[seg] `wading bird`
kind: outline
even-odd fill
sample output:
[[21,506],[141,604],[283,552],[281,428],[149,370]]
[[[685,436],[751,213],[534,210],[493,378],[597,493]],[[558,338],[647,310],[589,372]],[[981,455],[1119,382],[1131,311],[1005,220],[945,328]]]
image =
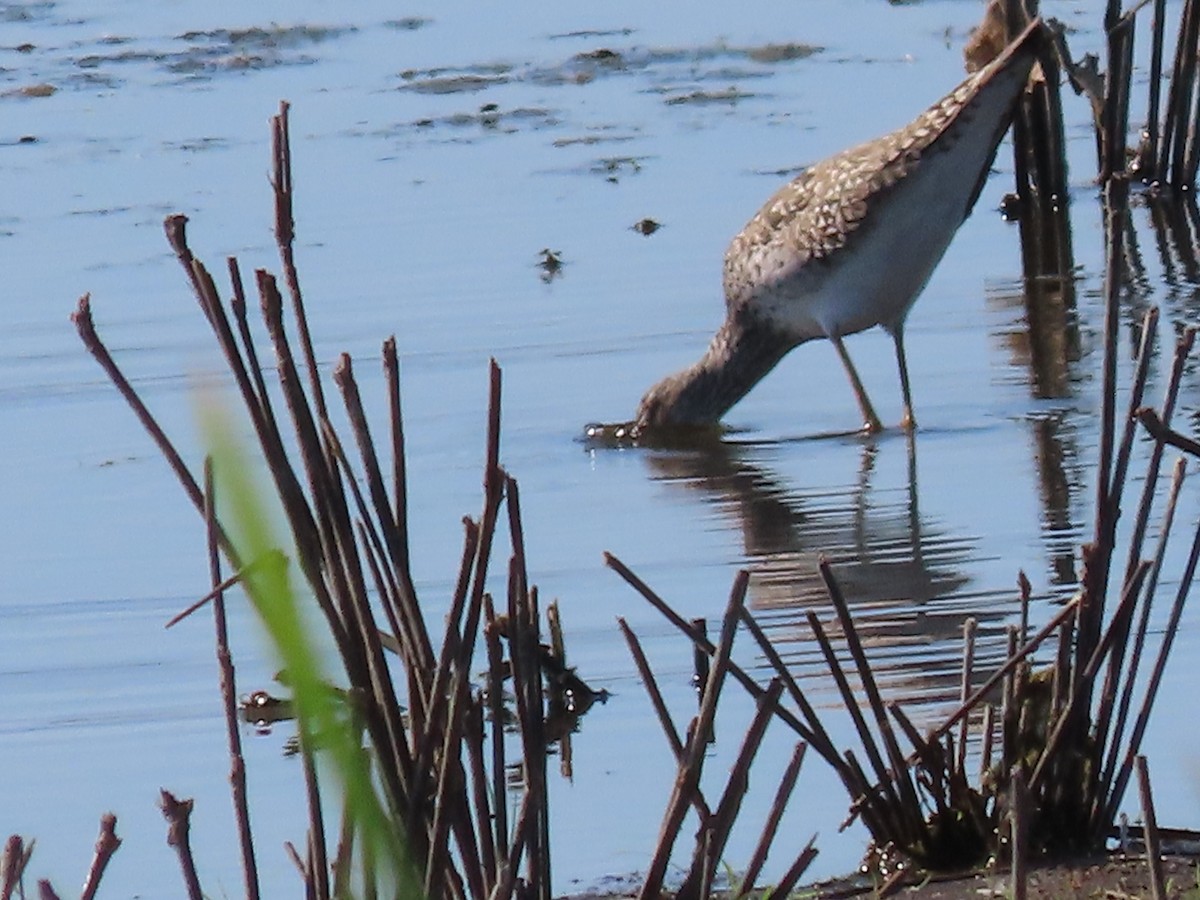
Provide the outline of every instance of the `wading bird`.
[[727,317],[701,360],[656,384],[642,397],[634,425],[639,431],[660,426],[713,425],[793,348],[820,337],[831,341],[848,375],[864,419],[864,430],[875,432],[883,429],[843,343],[844,337],[880,325],[894,340],[904,404],[902,428],[915,428],[904,345],[904,327],[907,314],[976,201],[1035,61],[1043,26],[1035,20],[991,62],[902,129],[817,162],[774,194],[733,240],[723,260]]

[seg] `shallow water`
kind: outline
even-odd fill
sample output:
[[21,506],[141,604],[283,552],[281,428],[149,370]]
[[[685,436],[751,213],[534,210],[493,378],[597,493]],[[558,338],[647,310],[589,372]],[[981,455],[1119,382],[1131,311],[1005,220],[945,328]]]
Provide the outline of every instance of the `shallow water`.
[[[368,398],[379,401],[379,342],[394,332],[402,355],[416,578],[435,622],[452,585],[461,542],[460,516],[479,510],[488,357],[504,366],[504,465],[519,478],[532,579],[562,607],[572,665],[615,698],[589,714],[574,742],[575,779],[552,784],[557,891],[646,866],[670,783],[670,759],[613,620],[622,615],[641,636],[680,721],[693,710],[690,650],[600,559],[610,549],[687,616],[719,617],[736,570],[752,569],[751,602],[773,640],[820,702],[836,703],[803,624],[806,608],[828,616],[813,564],[821,552],[833,559],[891,696],[929,702],[917,714],[930,717],[955,692],[962,621],[979,619],[982,657],[993,661],[1014,614],[1018,568],[1033,582],[1036,621],[1045,621],[1078,580],[1077,547],[1091,528],[1100,357],[1102,244],[1086,109],[1069,95],[1077,305],[1031,339],[1015,228],[993,212],[1012,180],[1004,148],[978,205],[910,317],[907,341],[920,429],[913,446],[896,430],[861,439],[852,396],[829,345],[802,347],[731,413],[728,439],[710,452],[590,448],[578,439],[585,421],[627,419],[646,386],[699,355],[722,316],[720,265],[725,244],[768,194],[805,163],[904,122],[961,78],[960,48],[976,4],[813,1],[762,8],[751,20],[738,8],[660,9],[630,2],[516,14],[447,4],[402,10],[371,2],[337,14],[315,4],[5,4],[0,59],[0,322],[0,532],[7,562],[0,574],[0,769],[6,773],[0,832],[38,837],[32,872],[67,887],[85,870],[101,811],[116,811],[124,844],[105,880],[114,895],[155,895],[178,878],[155,803],[160,786],[197,800],[193,842],[208,891],[239,893],[211,634],[202,616],[166,633],[161,624],[206,590],[200,525],[140,428],[80,346],[66,317],[80,294],[90,290],[99,328],[164,424],[194,459],[193,388],[220,365],[160,228],[164,214],[186,212],[192,246],[215,269],[233,253],[244,268],[277,267],[269,213],[267,120],[283,97],[291,101],[299,266],[319,360],[351,352]],[[1185,677],[1200,650],[1192,614],[1186,615],[1149,745],[1161,822],[1195,826],[1197,728]],[[303,838],[297,764],[281,755],[286,729],[247,742],[253,812],[268,895],[289,890],[294,876],[278,847]],[[1195,318],[1194,271],[1162,263],[1147,209],[1134,211],[1139,270],[1123,309],[1121,375],[1127,384],[1141,308],[1162,304],[1161,342]],[[830,772],[810,757],[784,829],[800,843],[820,830],[814,876],[847,870],[862,850],[863,832],[835,833],[847,804]],[[890,340],[872,332],[848,343],[885,422],[901,415]],[[773,726],[743,829],[726,852],[732,865],[746,860],[792,739]],[[269,687],[273,666],[245,609],[233,619],[240,686]],[[1074,52],[1098,49],[1097,16],[1087,3],[1045,3],[1072,26]],[[719,733],[739,736],[752,710],[730,690]],[[1189,370],[1177,422],[1196,424],[1197,376]],[[738,746],[719,740],[709,770],[722,775]],[[1159,398],[1170,351],[1157,355],[1149,397]],[[1198,513],[1185,488],[1179,546]],[[551,279],[537,265],[544,247],[564,263]],[[1164,568],[1163,597],[1177,588],[1178,558]],[[647,237],[631,227],[648,216],[664,226]],[[746,642],[739,648],[746,666],[764,666]]]

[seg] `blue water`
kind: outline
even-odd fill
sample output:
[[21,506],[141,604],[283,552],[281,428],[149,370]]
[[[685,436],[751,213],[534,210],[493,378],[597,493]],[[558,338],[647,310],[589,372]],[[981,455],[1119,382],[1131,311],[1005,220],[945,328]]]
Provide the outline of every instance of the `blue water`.
[[[834,557],[894,696],[944,705],[954,686],[961,621],[977,616],[989,660],[1014,613],[1017,569],[1028,573],[1043,621],[1078,579],[1077,547],[1090,531],[1098,406],[1102,246],[1087,109],[1068,95],[1078,305],[1069,322],[1079,336],[1055,396],[1039,395],[1029,366],[1016,229],[994,211],[1012,181],[1006,148],[980,201],[910,317],[907,341],[918,420],[915,461],[897,431],[869,441],[843,436],[859,419],[832,348],[810,344],[791,356],[728,417],[736,431],[719,457],[588,449],[577,440],[584,422],[628,419],[646,386],[698,356],[723,314],[719,264],[729,238],[789,173],[828,153],[901,124],[961,79],[960,47],[979,9],[972,3],[807,2],[758,8],[610,3],[597,8],[485,9],[447,3],[400,10],[388,4],[0,4],[0,505],[0,699],[0,831],[39,839],[30,872],[66,891],[83,876],[101,812],[116,811],[124,844],[105,879],[111,896],[157,896],[179,881],[156,804],[160,786],[197,800],[193,841],[208,892],[240,892],[210,626],[202,616],[166,633],[161,624],[207,589],[201,526],[141,429],[78,342],[67,315],[88,291],[102,336],[192,463],[203,454],[194,429],[195,392],[221,365],[160,227],[168,212],[188,214],[192,247],[217,272],[236,253],[244,270],[278,268],[271,231],[267,120],[283,98],[291,101],[298,261],[319,360],[352,353],[368,400],[380,404],[379,343],[395,333],[402,356],[416,579],[435,623],[454,583],[464,515],[479,511],[488,358],[504,366],[504,464],[520,481],[531,576],[562,608],[572,665],[616,697],[589,715],[574,741],[575,777],[552,782],[556,891],[565,892],[647,865],[673,768],[613,619],[620,614],[640,633],[680,721],[691,715],[690,649],[600,561],[614,551],[685,615],[718,618],[737,568],[753,569],[751,600],[772,637],[823,703],[835,699],[799,626],[802,609],[823,603],[812,574],[818,552]],[[1163,823],[1194,826],[1196,717],[1184,713],[1197,627],[1186,616],[1149,745]],[[295,890],[282,842],[304,840],[297,764],[282,756],[286,728],[247,741],[254,821],[268,895]],[[851,869],[864,845],[861,830],[838,835],[846,798],[815,756],[806,763],[771,878],[814,830],[821,833],[814,877]],[[1163,302],[1162,341],[1195,316],[1190,283],[1157,263],[1147,214],[1133,216],[1146,273],[1129,295],[1120,372],[1127,381],[1136,309]],[[901,406],[889,339],[871,332],[848,344],[885,422],[898,422]],[[726,852],[734,867],[746,860],[792,739],[774,726],[741,831]],[[274,668],[247,610],[235,606],[232,622],[240,686],[270,688]],[[1065,1],[1044,6],[1073,25],[1075,53],[1099,48],[1096,11]],[[740,735],[751,709],[733,690],[722,708],[721,735]],[[602,48],[621,52],[628,65],[615,72],[576,57]],[[561,253],[563,270],[547,283],[536,265],[543,247]],[[719,741],[709,770],[721,777],[739,742]],[[790,59],[765,63],[753,49],[795,43]],[[1196,377],[1188,375],[1179,422],[1196,415]],[[1157,401],[1169,357],[1159,355],[1150,396]],[[664,224],[651,238],[630,229],[647,216]],[[1185,498],[1179,545],[1198,513]],[[1174,591],[1178,562],[1166,566],[1163,591]]]

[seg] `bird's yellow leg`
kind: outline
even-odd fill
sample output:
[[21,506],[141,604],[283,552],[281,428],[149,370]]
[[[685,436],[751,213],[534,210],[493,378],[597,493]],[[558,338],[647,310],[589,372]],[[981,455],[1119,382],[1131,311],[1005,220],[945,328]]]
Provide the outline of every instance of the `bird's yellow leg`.
[[901,426],[904,430],[911,432],[917,428],[912,406],[910,385],[903,339],[903,322],[892,333],[901,382],[904,410]]
[[840,358],[848,376],[857,399],[864,421],[863,430],[868,433],[879,433],[883,427],[868,397],[854,365],[847,352],[840,336],[831,336],[830,338]]

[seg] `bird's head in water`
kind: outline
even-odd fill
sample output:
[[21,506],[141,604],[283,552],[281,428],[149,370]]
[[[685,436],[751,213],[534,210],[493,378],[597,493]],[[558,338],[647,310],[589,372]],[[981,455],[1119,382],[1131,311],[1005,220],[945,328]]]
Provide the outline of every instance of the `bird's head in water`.
[[678,375],[671,375],[658,382],[648,390],[639,403],[634,422],[639,430],[677,426],[713,426],[718,420],[712,413],[711,405],[693,382]]

